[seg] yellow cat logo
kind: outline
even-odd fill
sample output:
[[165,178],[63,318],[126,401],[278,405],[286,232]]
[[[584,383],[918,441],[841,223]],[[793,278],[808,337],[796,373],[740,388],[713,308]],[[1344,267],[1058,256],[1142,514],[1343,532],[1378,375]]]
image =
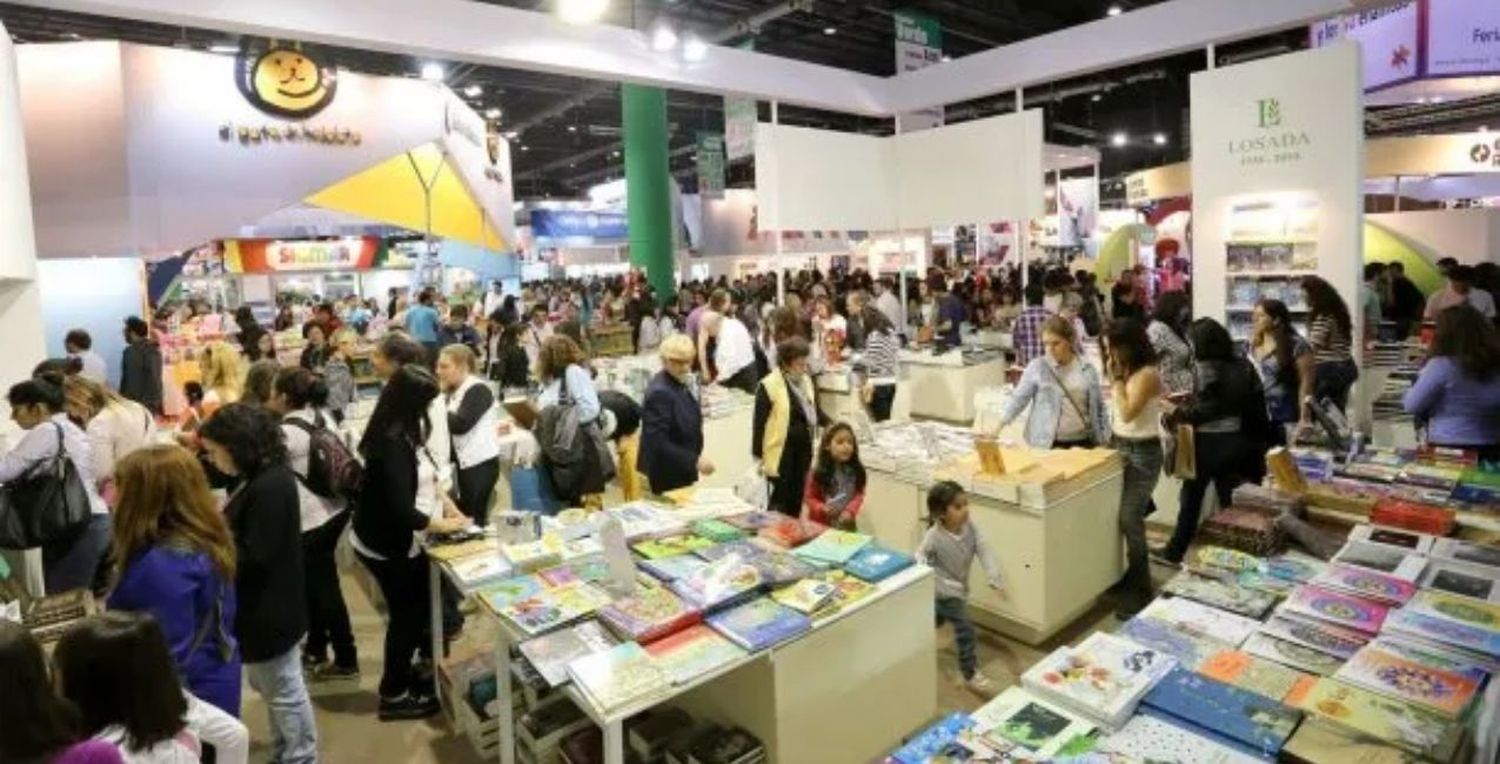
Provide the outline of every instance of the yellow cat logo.
[[241,50],[237,64],[237,84],[243,95],[260,110],[277,117],[306,118],[314,116],[331,102],[336,92],[337,76],[334,66],[320,61],[313,53],[304,50],[300,44],[272,41],[261,51],[248,46]]

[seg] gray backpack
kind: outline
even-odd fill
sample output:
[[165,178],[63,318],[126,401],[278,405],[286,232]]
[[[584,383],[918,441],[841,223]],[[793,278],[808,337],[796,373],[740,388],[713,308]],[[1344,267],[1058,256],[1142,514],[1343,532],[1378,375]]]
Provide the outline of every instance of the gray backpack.
[[597,421],[582,422],[579,409],[569,392],[564,377],[558,402],[543,409],[539,414],[535,430],[543,463],[550,478],[555,495],[566,503],[575,505],[583,495],[603,492],[605,484],[615,476],[615,466]]

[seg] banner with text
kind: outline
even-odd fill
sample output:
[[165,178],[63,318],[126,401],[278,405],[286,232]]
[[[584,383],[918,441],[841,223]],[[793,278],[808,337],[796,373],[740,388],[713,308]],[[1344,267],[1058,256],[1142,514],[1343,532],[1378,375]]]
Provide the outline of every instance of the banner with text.
[[[942,58],[942,34],[940,22],[930,17],[909,11],[897,11],[892,14],[895,30],[895,50],[897,74],[918,70],[940,62]],[[944,124],[944,110],[942,106],[938,106],[900,114],[900,123],[902,132],[932,128]]]
[[1392,6],[1331,19],[1315,24],[1311,32],[1312,47],[1323,47],[1346,39],[1358,41],[1362,48],[1364,86],[1367,92],[1409,81],[1420,76],[1418,51],[1419,47],[1420,3],[1416,0],[1408,0]]
[[724,102],[725,135],[724,140],[727,161],[731,163],[754,155],[754,139],[755,125],[758,120],[758,102],[752,98],[725,97]]
[[726,184],[725,159],[725,143],[724,136],[716,133],[698,132],[696,142],[697,168],[699,193],[703,198],[710,199],[722,198]]

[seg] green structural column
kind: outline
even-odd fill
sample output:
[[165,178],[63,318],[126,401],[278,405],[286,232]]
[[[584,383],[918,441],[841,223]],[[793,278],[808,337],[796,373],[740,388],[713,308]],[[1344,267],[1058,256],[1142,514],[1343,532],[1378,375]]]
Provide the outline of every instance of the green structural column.
[[625,84],[621,86],[622,115],[627,193],[627,210],[631,264],[646,271],[648,280],[661,298],[675,294],[675,254],[668,157],[669,149],[666,109],[666,93],[663,89]]

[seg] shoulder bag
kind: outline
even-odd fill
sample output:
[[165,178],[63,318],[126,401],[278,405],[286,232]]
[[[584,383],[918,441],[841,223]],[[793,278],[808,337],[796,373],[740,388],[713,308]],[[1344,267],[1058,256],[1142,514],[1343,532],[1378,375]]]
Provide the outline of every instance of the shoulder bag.
[[66,453],[61,425],[53,423],[57,433],[57,450],[54,455],[32,469],[28,475],[0,486],[0,548],[14,550],[70,543],[78,538],[90,522],[92,507],[87,488],[76,466]]
[[1087,440],[1095,445],[1101,445],[1096,443],[1094,423],[1093,419],[1071,394],[1061,378],[1046,359],[1041,359],[1041,364],[1057,384],[1064,397],[1084,423],[1087,431]]

